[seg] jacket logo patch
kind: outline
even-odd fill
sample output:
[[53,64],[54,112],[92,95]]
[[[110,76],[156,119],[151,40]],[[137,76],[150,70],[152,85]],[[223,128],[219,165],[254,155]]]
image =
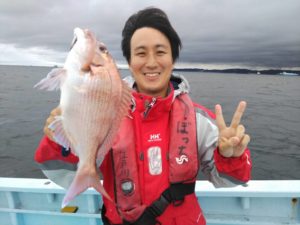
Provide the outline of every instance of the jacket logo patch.
[[158,134],[150,134],[148,141],[148,142],[152,142],[161,141],[160,134],[161,133],[156,133]]
[[183,154],[184,155],[182,155],[179,157],[175,157],[177,164],[181,165],[186,162],[188,162],[188,157],[187,156]]
[[161,148],[157,146],[153,147],[150,147],[148,150],[148,155],[149,169],[149,173],[152,175],[158,175],[162,173],[162,163]]

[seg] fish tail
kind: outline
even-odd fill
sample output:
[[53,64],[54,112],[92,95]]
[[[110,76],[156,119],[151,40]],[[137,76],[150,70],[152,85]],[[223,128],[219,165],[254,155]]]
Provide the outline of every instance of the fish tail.
[[62,207],[63,208],[68,205],[70,201],[74,199],[75,197],[89,188],[92,187],[101,194],[109,200],[112,201],[112,200],[104,188],[100,181],[100,178],[97,172],[93,173],[87,173],[82,170],[79,169],[76,174],[74,179],[71,184],[62,202],[61,208]]

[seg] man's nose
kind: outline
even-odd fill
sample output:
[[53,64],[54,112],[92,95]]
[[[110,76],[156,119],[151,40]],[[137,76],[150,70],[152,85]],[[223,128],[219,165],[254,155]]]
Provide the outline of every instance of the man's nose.
[[156,56],[153,54],[149,54],[147,58],[146,66],[150,68],[155,68],[158,64]]

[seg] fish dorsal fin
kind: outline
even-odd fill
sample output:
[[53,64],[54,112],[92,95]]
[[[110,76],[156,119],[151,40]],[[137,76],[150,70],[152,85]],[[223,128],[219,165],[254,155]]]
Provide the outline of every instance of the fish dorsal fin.
[[63,127],[62,120],[62,116],[56,116],[54,121],[47,127],[54,132],[53,137],[56,143],[57,143],[67,149],[70,149],[72,146]]
[[34,87],[34,88],[38,88],[44,90],[50,91],[57,90],[61,87],[62,82],[65,80],[66,74],[67,74],[65,69],[61,68],[54,68],[49,72],[47,76],[37,83]]
[[114,139],[119,129],[122,119],[127,115],[130,108],[130,105],[132,97],[132,90],[127,84],[127,83],[122,80],[122,87],[121,98],[119,103],[119,107],[117,110],[114,121],[106,137],[104,142],[99,146],[97,158],[97,164],[102,161],[107,151],[112,147]]

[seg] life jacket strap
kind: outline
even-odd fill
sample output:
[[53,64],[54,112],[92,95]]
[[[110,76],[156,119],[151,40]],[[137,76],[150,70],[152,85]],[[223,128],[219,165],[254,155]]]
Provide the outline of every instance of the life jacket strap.
[[195,189],[195,182],[192,183],[185,183],[171,184],[169,188],[164,191],[159,198],[146,208],[142,215],[133,223],[126,221],[123,222],[123,225],[156,225],[160,223],[155,219],[159,216],[163,214],[163,213],[172,202],[174,206],[178,206],[184,201],[184,197],[187,195],[194,193]]

